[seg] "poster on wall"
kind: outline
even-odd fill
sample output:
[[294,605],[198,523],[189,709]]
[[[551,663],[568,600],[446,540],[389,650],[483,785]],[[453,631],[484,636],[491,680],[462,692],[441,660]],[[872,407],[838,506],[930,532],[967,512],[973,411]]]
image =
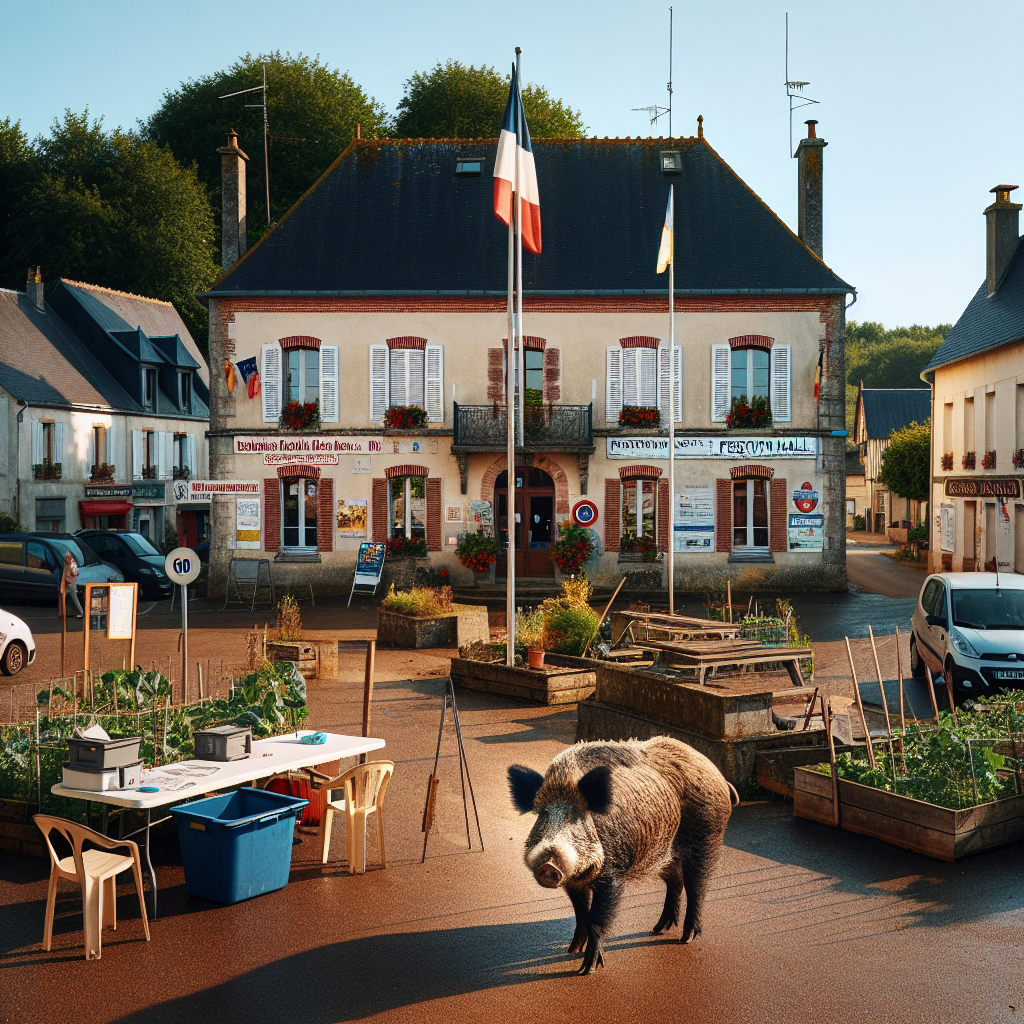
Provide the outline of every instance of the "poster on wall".
[[470,502],[469,509],[470,522],[484,526],[489,526],[493,524],[492,503],[489,501],[484,500]]
[[955,527],[956,523],[955,506],[951,504],[940,504],[940,544],[942,552],[955,552]]
[[686,486],[676,492],[673,532],[673,550],[677,552],[700,553],[714,553],[715,546],[714,494],[711,486]]
[[340,537],[363,538],[367,536],[367,499],[337,499],[337,532]]
[[822,551],[824,535],[823,520],[823,514],[790,514],[788,518],[788,551]]
[[261,546],[261,519],[260,510],[261,498],[237,498],[236,507],[236,517],[235,548],[245,550],[259,550]]

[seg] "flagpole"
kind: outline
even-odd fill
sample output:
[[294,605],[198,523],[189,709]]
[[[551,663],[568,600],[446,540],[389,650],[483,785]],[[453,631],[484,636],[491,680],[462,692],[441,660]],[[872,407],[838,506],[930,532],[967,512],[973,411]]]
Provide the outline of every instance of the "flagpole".
[[[516,152],[512,202],[508,239],[507,306],[508,321],[506,355],[507,471],[506,550],[506,665],[513,668],[515,655],[515,504],[516,487],[515,446],[515,343],[516,339],[514,297],[515,275],[514,267],[516,250],[515,239],[517,223],[518,157]],[[516,74],[518,87],[518,70]]]
[[[516,213],[516,326],[518,361],[518,400],[519,414],[518,443],[520,448],[524,448],[525,392],[525,366],[523,332],[522,263],[522,239],[521,218],[522,206],[519,179],[519,163],[520,143],[524,136],[525,111],[522,103],[517,103],[518,113],[516,127],[516,152],[514,198]],[[517,93],[520,98],[522,94],[521,63],[521,48],[516,47],[516,62]]]
[[674,398],[676,375],[674,344],[674,181],[670,186],[669,206],[672,235],[669,268],[669,435],[669,460],[668,475],[669,497],[668,552],[668,575],[669,615],[674,614],[674,542],[675,534],[674,523],[676,502],[675,496],[674,409]]

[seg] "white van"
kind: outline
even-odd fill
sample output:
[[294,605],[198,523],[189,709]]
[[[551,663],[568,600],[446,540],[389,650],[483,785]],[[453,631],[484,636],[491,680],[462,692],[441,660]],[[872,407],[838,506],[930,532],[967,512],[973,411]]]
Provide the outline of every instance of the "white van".
[[984,572],[955,573],[947,572],[929,576],[924,583],[913,616],[911,641],[911,669],[914,676],[924,676],[924,665],[930,669],[937,685],[945,685],[945,677],[951,678],[955,699],[987,695],[1002,689],[1024,689],[1024,575]]

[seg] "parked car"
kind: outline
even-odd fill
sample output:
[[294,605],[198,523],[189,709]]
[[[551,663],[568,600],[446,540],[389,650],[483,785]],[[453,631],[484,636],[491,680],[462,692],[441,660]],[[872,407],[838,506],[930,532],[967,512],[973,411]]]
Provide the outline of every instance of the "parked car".
[[102,561],[88,544],[81,543],[74,535],[54,533],[0,534],[0,592],[6,600],[14,598],[57,602],[65,552],[70,551],[78,565],[78,588],[80,593],[85,583],[123,582],[123,576],[117,568]]
[[32,664],[36,655],[36,647],[31,631],[25,622],[7,611],[0,609],[0,671],[9,676],[15,675],[26,665]]
[[101,558],[115,566],[124,576],[126,580],[139,583],[141,595],[148,600],[170,599],[174,585],[167,576],[164,567],[165,558],[143,534],[124,530],[84,530],[75,535],[94,548]]
[[955,700],[959,702],[970,696],[984,696],[1000,690],[1024,688],[1024,576],[1001,573],[998,577],[993,573],[959,573],[945,572],[927,577],[922,589],[913,616],[910,644],[912,674],[923,677],[925,664],[931,670],[936,684],[945,685],[945,676],[951,679]]

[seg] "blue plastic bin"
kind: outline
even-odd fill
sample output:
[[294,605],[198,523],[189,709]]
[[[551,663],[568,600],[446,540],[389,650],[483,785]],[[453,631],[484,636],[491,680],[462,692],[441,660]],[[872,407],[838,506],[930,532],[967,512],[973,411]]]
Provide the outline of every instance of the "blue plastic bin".
[[307,800],[253,788],[242,788],[233,792],[208,798],[170,809],[177,824],[183,860],[186,889],[188,894],[225,904],[230,904],[285,887],[289,877],[295,819],[307,805]]

